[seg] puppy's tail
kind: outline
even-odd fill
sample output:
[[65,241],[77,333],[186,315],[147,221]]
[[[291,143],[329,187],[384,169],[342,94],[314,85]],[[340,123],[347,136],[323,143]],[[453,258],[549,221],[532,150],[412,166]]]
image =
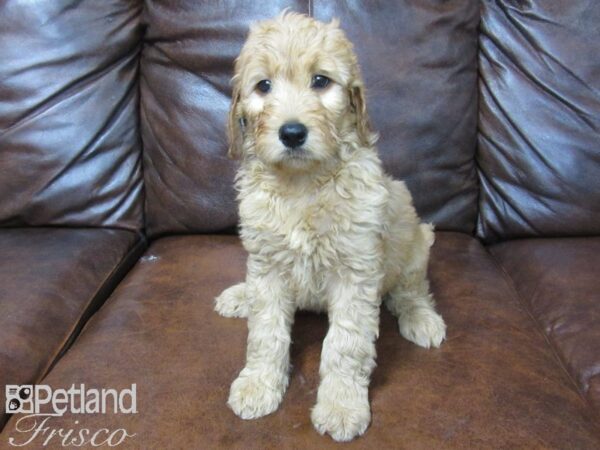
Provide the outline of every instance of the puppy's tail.
[[423,223],[419,226],[423,241],[427,244],[428,248],[432,246],[435,240],[434,225],[430,223]]

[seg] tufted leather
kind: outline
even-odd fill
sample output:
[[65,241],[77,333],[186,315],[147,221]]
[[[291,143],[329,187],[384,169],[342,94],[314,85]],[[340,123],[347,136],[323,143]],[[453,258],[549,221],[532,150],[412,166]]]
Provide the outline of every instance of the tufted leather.
[[228,1],[198,6],[197,1],[176,1],[147,1],[144,19],[147,29],[141,67],[141,121],[144,149],[147,225],[150,236],[176,232],[205,232],[235,228],[237,217],[232,181],[237,164],[226,159],[225,123],[229,100],[233,61],[241,48],[250,22],[272,17],[286,7],[326,20],[337,17],[355,45],[363,70],[368,90],[368,102],[375,128],[382,133],[379,146],[387,171],[406,180],[414,195],[417,208],[426,220],[434,222],[439,228],[471,232],[475,226],[477,188],[474,161],[476,133],[476,66],[478,1],[444,2],[431,1],[403,4],[389,2],[370,9],[370,2],[337,2],[278,1],[263,3]]
[[0,2],[0,167],[0,226],[56,225],[69,226],[111,226],[130,229],[142,228],[142,207],[141,150],[139,143],[137,113],[138,91],[137,71],[141,32],[139,21],[141,1],[105,0],[22,2],[12,0]]
[[0,229],[0,343],[0,403],[2,410],[0,417],[0,428],[4,422],[5,384],[36,384],[70,345],[87,320],[105,299],[143,250],[144,242],[136,233],[122,230],[94,229],[29,228],[25,229]]
[[[278,411],[268,417],[247,422],[238,418],[226,407],[229,385],[243,366],[247,331],[246,320],[221,318],[213,310],[213,298],[224,288],[244,278],[246,256],[236,236],[185,236],[157,239],[83,332],[77,342],[43,381],[55,387],[69,387],[73,383],[118,388],[137,383],[139,413],[134,415],[67,415],[52,420],[53,427],[70,428],[76,418],[85,428],[124,428],[137,435],[129,441],[126,448],[338,448],[330,438],[320,436],[311,425],[309,415],[316,397],[320,352],[328,321],[324,315],[298,314],[293,333],[292,358],[293,369],[290,386]],[[347,448],[596,448],[600,442],[595,420],[558,366],[543,338],[534,328],[491,257],[474,238],[458,233],[438,233],[432,256],[430,273],[432,289],[448,325],[448,339],[439,350],[424,350],[400,338],[394,318],[384,310],[377,347],[378,356],[370,393],[374,421],[365,436],[348,444]],[[13,436],[16,416],[11,420],[1,435],[1,441]]]
[[478,235],[489,242],[521,236],[563,236],[599,234],[600,230],[600,59],[597,54],[600,37],[600,3],[587,1],[566,2],[557,0],[499,1],[484,0],[482,6],[479,62],[480,80],[479,147],[478,162],[481,187]]

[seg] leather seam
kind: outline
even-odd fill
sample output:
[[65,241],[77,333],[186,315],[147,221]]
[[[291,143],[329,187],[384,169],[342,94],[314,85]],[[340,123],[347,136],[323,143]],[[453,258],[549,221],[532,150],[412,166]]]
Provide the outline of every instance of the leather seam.
[[[50,359],[44,368],[36,378],[34,384],[37,384],[46,377],[51,370],[73,344],[85,326],[96,312],[110,297],[115,289],[140,257],[134,258],[137,253],[141,254],[147,247],[147,242],[144,236],[140,233],[136,233],[139,238],[104,279],[86,304],[81,313],[64,338],[58,349]],[[128,266],[130,266],[119,279],[119,273]],[[96,311],[90,313],[95,305],[99,306]],[[104,294],[104,289],[110,290]],[[114,282],[114,287],[109,286]],[[101,300],[104,296],[104,301]]]
[[[578,395],[592,415],[596,417],[600,416],[595,407],[581,390],[576,381],[565,365],[564,361],[560,356],[554,343],[544,331],[542,324],[536,319],[524,298],[518,292],[513,280],[494,253],[486,246],[486,250],[496,266],[500,271],[505,281],[521,306],[529,317],[539,334],[541,334],[556,363],[562,370]],[[600,430],[600,424],[593,422],[597,430]]]
[[[87,323],[92,317],[95,312],[102,306],[129,271],[135,264],[148,245],[147,238],[139,231],[135,233],[138,239],[131,247],[99,285],[68,332],[64,337],[61,343],[46,364],[31,381],[23,381],[38,385],[49,373],[75,341]],[[6,428],[13,414],[3,413],[0,414],[0,432]],[[118,278],[121,271],[127,268],[118,280],[111,289],[110,285]],[[97,310],[90,314],[95,304],[98,306]],[[103,296],[105,301],[100,303]],[[137,259],[134,256],[139,252]],[[105,288],[109,291],[104,293]]]

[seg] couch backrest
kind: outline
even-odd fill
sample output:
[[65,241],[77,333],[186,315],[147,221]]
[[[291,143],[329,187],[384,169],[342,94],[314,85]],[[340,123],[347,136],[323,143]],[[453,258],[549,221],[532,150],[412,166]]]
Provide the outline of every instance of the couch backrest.
[[[54,225],[69,226],[110,226],[135,229],[143,226],[143,191],[146,187],[146,229],[151,236],[172,233],[234,230],[237,220],[233,178],[237,163],[226,158],[225,120],[229,102],[232,64],[245,38],[250,22],[274,16],[286,7],[326,21],[336,16],[355,45],[363,70],[372,122],[381,135],[379,150],[388,172],[407,181],[420,214],[439,228],[473,232],[477,218],[477,235],[488,242],[522,236],[599,234],[600,226],[600,3],[587,1],[535,0],[457,0],[324,2],[276,0],[270,2],[171,0],[57,0],[31,3],[12,0],[0,4],[0,226]],[[141,139],[144,145],[142,180]]]
[[400,2],[351,1],[347,2],[276,1],[262,2],[231,1],[208,2],[180,1],[147,1],[143,20],[147,27],[141,65],[141,124],[144,147],[144,168],[147,228],[150,236],[178,232],[215,232],[235,227],[237,220],[234,190],[232,184],[236,163],[227,159],[225,124],[230,98],[230,80],[233,62],[243,44],[250,22],[271,17],[288,7],[326,21],[336,16],[355,45],[367,87],[368,106],[374,126],[380,133],[379,149],[387,170],[396,177],[405,179],[414,195],[417,208],[425,220],[433,221],[438,228],[473,232],[475,225],[478,192],[474,160],[476,144],[477,106],[477,29],[480,3],[476,0]]
[[124,0],[57,0],[34,2],[8,0],[0,2],[0,226],[50,225],[109,226],[136,229],[142,226],[143,214],[140,141],[138,130],[138,56],[142,31],[139,24],[142,1]]
[[478,235],[488,242],[523,236],[590,235],[600,233],[600,2],[587,0],[571,1],[556,0],[496,1],[485,0],[482,5],[479,64],[480,78],[480,109],[478,162],[481,187]]

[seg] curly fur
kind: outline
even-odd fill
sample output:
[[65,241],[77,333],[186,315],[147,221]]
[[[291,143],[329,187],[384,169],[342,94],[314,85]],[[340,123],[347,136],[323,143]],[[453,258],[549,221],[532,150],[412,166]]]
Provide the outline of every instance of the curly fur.
[[[316,429],[342,442],[364,433],[371,419],[367,388],[375,362],[375,341],[378,335],[381,298],[398,320],[401,335],[422,347],[439,346],[445,336],[445,324],[435,310],[426,275],[430,247],[435,239],[431,225],[421,224],[405,184],[385,175],[374,146],[377,136],[370,130],[359,67],[351,45],[335,21],[325,24],[300,14],[286,13],[253,26],[235,66],[233,97],[229,119],[230,155],[242,159],[237,178],[241,238],[249,255],[245,282],[225,290],[216,300],[216,311],[227,317],[247,317],[249,330],[246,365],[232,385],[228,405],[244,420],[260,417],[277,410],[288,384],[290,333],[295,312],[298,308],[329,313],[329,329],[323,344],[320,368],[321,382],[311,417]],[[300,151],[291,152],[279,140],[278,129],[289,120],[302,122],[308,129],[308,138]],[[332,82],[324,89],[310,88],[314,74],[326,75]],[[271,92],[261,93],[255,87],[262,79],[271,79]]]

